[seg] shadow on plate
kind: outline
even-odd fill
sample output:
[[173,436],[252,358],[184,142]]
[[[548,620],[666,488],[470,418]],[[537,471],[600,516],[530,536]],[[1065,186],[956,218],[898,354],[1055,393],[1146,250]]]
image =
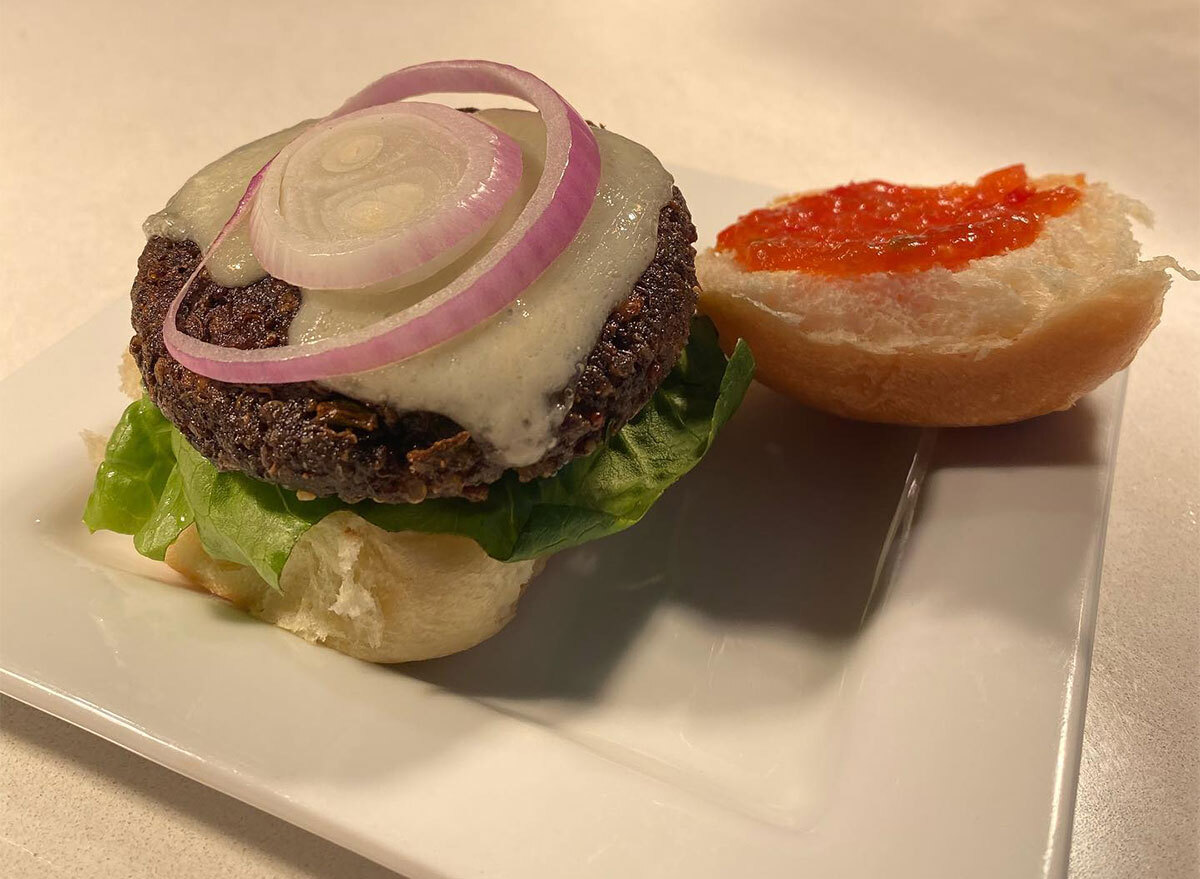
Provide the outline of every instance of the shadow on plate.
[[1097,404],[1091,397],[1086,397],[1069,409],[1052,413],[1019,423],[991,427],[950,429],[941,431],[935,465],[940,468],[1030,466],[1092,465],[1101,461],[1106,451],[1098,445],[1102,442]]
[[[992,617],[1024,631],[1041,631],[1069,641],[1079,626],[1078,601],[1082,584],[1099,575],[1097,542],[1102,540],[1109,481],[1113,467],[1111,443],[1119,424],[1125,377],[1121,375],[1069,409],[1012,425],[940,431],[931,463],[931,474],[915,512],[914,529],[930,519],[937,523],[923,532],[925,550],[937,556],[937,576],[906,582],[906,591],[922,600],[930,613]],[[956,548],[982,531],[992,534],[982,550],[971,555]]]
[[853,638],[867,615],[875,569],[920,436],[918,430],[850,422],[811,410],[757,385],[702,464],[668,492],[639,525],[611,538],[557,555],[526,594],[516,619],[496,637],[463,654],[399,668],[401,672],[461,693],[489,697],[588,699],[595,695],[659,606],[667,603],[725,627],[770,627],[836,644]]

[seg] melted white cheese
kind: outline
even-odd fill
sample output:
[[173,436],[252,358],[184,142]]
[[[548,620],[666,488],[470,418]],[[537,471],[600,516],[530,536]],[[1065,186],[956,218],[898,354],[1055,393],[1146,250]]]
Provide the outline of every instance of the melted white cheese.
[[[171,197],[164,209],[148,217],[142,226],[146,237],[164,237],[174,241],[192,241],[205,252],[232,214],[251,179],[279,150],[314,123],[310,120],[242,146],[208,165],[188,180],[178,192]],[[251,251],[248,222],[243,221],[222,243],[206,266],[215,283],[228,287],[245,286],[264,277],[266,273]]]
[[[325,386],[361,400],[388,405],[399,411],[430,410],[455,420],[486,445],[507,466],[531,465],[548,451],[571,403],[560,392],[572,385],[612,309],[625,297],[656,254],[658,213],[671,200],[673,179],[648,149],[610,132],[595,130],[603,165],[598,195],[578,235],[556,261],[506,310],[474,329],[415,357],[374,371],[323,381]],[[536,112],[487,109],[478,116],[512,136],[523,150],[524,170],[520,188],[489,233],[458,262],[432,278],[399,291],[304,291],[301,306],[290,327],[291,344],[322,339],[373,323],[404,308],[442,286],[494,243],[510,225],[535,188],[544,160],[544,127]],[[232,211],[253,173],[300,127],[251,143],[204,169],[171,199],[165,210],[147,220],[146,234],[193,240],[204,250]],[[218,283],[248,284],[263,275],[243,236],[231,236],[218,252],[221,262],[209,268]]]

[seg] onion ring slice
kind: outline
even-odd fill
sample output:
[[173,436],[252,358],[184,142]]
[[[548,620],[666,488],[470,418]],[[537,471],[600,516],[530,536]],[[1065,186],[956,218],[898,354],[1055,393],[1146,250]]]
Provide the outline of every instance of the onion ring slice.
[[[484,235],[518,186],[522,168],[521,148],[508,135],[470,115],[439,104],[394,102],[331,118],[314,125],[283,148],[272,161],[263,178],[249,215],[252,250],[265,270],[274,277],[308,289],[356,289],[386,281],[400,287],[423,280],[458,258]],[[403,161],[418,149],[427,165],[441,165],[440,172],[406,166]]]
[[213,345],[184,334],[176,325],[179,308],[188,289],[211,254],[243,215],[258,191],[270,163],[253,177],[234,213],[168,309],[163,328],[165,346],[184,367],[209,378],[234,383],[267,384],[309,381],[371,370],[412,356],[465,332],[505,308],[548,267],[575,237],[595,198],[600,176],[600,150],[586,122],[554,89],[533,75],[511,66],[488,61],[440,61],[406,68],[388,75],[365,88],[327,118],[335,118],[369,108],[433,92],[501,94],[525,100],[540,112],[547,132],[545,168],[529,201],[496,245],[450,284],[409,308],[364,329],[320,341],[291,346],[246,350]]

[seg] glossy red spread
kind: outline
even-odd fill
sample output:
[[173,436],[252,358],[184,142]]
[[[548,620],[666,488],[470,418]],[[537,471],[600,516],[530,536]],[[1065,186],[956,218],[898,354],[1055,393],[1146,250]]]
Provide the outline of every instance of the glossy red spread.
[[[1041,190],[1032,187],[1023,165],[1014,165],[989,173],[974,184],[954,184],[938,187],[912,187],[877,181],[853,183],[748,213],[718,235],[717,250],[733,252],[740,263],[749,270],[797,270],[839,278],[877,272],[916,272],[940,266],[953,270],[963,269],[971,260],[1001,254],[1030,245],[1039,235],[1046,219],[1071,211],[1082,195],[1079,189],[1067,185]],[[1083,186],[1084,177],[1076,176],[1075,185]]]

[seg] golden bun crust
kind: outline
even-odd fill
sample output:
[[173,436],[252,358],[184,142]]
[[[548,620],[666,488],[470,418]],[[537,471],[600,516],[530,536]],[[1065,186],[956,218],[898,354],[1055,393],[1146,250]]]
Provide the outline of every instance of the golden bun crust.
[[933,346],[883,351],[848,340],[826,340],[796,329],[787,317],[743,296],[705,295],[703,309],[715,321],[723,340],[746,339],[758,363],[756,379],[815,408],[853,419],[924,426],[976,426],[1013,422],[1064,409],[1130,363],[1143,341],[1159,320],[1163,294],[1170,283],[1163,272],[1161,277],[1123,280],[1106,295],[1077,304],[1003,347],[948,350]]
[[[708,250],[696,262],[702,290],[700,309],[715,321],[724,345],[744,337],[758,361],[758,380],[815,408],[859,420],[927,426],[966,426],[1008,423],[1066,408],[1129,363],[1160,317],[1163,297],[1171,282],[1166,268],[1182,269],[1169,256],[1140,262],[1128,217],[1149,218],[1143,206],[1092,183],[1075,211],[1049,221],[1037,242],[1024,249],[976,261],[960,273],[939,269],[907,275],[875,274],[852,279],[825,278],[797,272],[746,272],[731,255]],[[1062,178],[1043,178],[1042,185],[1056,184]]]
[[297,543],[282,572],[278,591],[273,589],[252,568],[212,558],[203,547],[194,526],[187,528],[167,551],[165,562],[197,585],[257,617],[310,641],[369,662],[394,663],[434,658],[467,649],[494,635],[512,619],[525,586],[543,568],[543,560],[503,563],[489,557],[474,541],[458,536],[385,531],[344,510],[330,515],[311,528]]

